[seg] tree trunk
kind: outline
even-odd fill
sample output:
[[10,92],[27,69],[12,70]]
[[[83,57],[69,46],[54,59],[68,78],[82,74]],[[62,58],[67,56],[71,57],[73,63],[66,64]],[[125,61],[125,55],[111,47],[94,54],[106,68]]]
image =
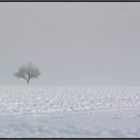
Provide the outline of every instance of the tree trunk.
[[28,74],[27,84],[29,84],[30,79],[30,75]]
[[29,80],[27,80],[27,84],[29,84]]

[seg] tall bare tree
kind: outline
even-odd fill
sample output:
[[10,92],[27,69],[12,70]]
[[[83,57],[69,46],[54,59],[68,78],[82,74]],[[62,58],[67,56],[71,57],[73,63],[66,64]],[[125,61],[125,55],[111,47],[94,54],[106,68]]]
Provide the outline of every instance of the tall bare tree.
[[22,78],[22,79],[26,80],[27,84],[29,84],[30,80],[36,78],[38,78],[40,75],[41,74],[38,68],[33,65],[34,64],[28,63],[27,65],[23,65],[19,67],[18,72],[14,73],[14,76],[18,78]]

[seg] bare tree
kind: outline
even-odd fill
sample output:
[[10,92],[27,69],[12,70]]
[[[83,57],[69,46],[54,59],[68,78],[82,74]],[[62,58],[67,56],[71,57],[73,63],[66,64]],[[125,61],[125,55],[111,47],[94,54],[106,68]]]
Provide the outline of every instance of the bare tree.
[[30,80],[35,78],[39,78],[37,77],[40,76],[41,73],[40,73],[39,69],[32,64],[30,63],[26,64],[28,65],[23,65],[19,67],[18,72],[14,73],[14,76],[18,78],[24,78],[22,79],[26,80],[27,84],[29,84]]

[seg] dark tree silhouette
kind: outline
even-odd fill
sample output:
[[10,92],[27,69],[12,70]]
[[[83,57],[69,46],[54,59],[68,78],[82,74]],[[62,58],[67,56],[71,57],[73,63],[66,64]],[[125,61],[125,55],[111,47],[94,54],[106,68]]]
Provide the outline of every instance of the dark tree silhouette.
[[29,84],[30,80],[36,78],[38,78],[40,75],[41,74],[38,68],[33,65],[34,64],[28,63],[27,65],[23,65],[19,67],[18,72],[14,73],[14,76],[18,78],[24,78],[22,79],[26,80],[27,84]]

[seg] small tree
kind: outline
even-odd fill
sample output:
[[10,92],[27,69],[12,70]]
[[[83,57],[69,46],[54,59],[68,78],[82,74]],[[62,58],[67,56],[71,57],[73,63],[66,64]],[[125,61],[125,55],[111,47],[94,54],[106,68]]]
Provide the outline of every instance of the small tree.
[[30,80],[35,78],[39,78],[37,77],[40,76],[41,73],[40,73],[39,69],[32,64],[30,63],[26,64],[28,65],[23,65],[19,67],[18,72],[14,73],[14,76],[18,78],[24,78],[22,79],[26,80],[27,84],[29,84]]

